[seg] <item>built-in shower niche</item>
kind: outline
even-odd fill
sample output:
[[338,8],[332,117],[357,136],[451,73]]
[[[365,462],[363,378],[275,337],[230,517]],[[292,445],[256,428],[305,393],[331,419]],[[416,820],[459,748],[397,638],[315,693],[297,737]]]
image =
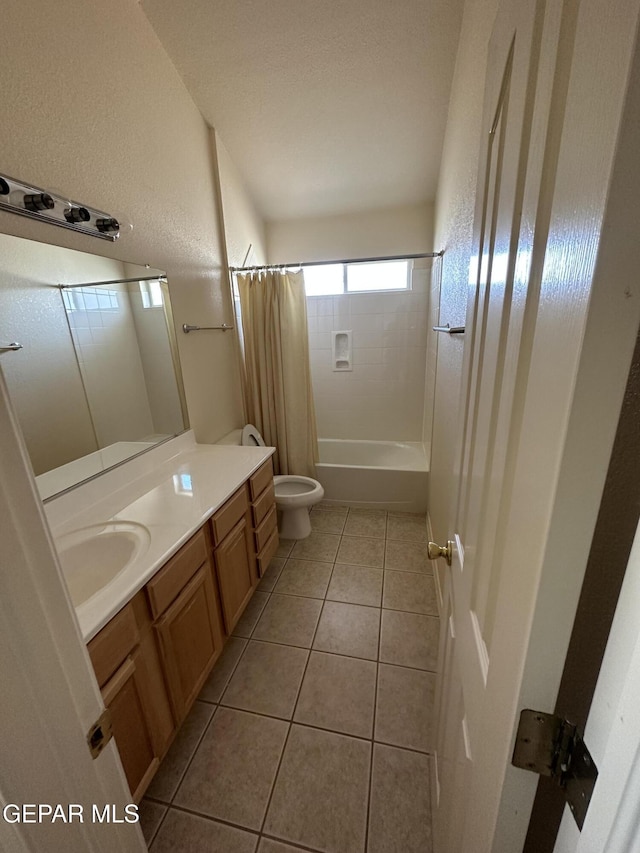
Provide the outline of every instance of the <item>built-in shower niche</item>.
[[341,331],[332,331],[332,357],[333,371],[352,371],[352,330],[345,330]]

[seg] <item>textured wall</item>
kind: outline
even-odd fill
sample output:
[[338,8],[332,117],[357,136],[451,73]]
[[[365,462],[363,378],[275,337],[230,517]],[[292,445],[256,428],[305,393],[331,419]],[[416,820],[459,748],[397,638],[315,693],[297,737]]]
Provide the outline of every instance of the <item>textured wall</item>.
[[[441,277],[439,323],[453,326],[465,324],[469,268],[472,246],[474,207],[481,125],[487,46],[498,3],[494,0],[467,0],[464,10],[461,35],[453,82],[436,205],[435,222],[435,246],[446,251],[443,259],[433,271]],[[441,334],[437,336],[437,363],[432,444],[429,510],[435,538],[443,543],[450,533],[451,486],[458,427],[458,411],[464,337]]]
[[220,192],[223,210],[224,233],[229,266],[242,266],[250,245],[253,249],[250,258],[251,264],[261,264],[267,262],[265,225],[248,193],[238,170],[218,133],[212,131],[213,141],[217,158]]
[[[54,4],[6,2],[3,6],[3,48],[0,54],[0,89],[5,117],[1,131],[2,171],[111,212],[125,224],[120,240],[113,244],[7,214],[0,214],[1,231],[167,270],[177,327],[186,322],[207,325],[230,319],[230,298],[221,267],[221,247],[209,130],[136,1],[115,0],[107,7],[96,0],[60,0]],[[215,441],[240,422],[241,406],[233,337],[214,332],[185,335],[178,334],[190,419],[199,441]]]
[[356,214],[268,222],[266,227],[268,259],[270,263],[283,263],[300,261],[327,260],[429,252],[433,250],[433,206],[428,204],[414,206],[396,207]]

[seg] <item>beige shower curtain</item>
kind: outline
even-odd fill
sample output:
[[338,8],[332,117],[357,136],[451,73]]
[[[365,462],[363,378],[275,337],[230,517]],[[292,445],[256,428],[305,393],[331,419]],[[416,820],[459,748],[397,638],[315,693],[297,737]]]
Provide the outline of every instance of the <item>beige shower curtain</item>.
[[244,360],[246,379],[246,404],[248,420],[258,428],[267,444],[277,448],[273,463],[276,473],[315,477],[315,463],[318,459],[316,426],[310,370],[306,306],[303,273],[274,269],[265,269],[237,276],[244,343]]

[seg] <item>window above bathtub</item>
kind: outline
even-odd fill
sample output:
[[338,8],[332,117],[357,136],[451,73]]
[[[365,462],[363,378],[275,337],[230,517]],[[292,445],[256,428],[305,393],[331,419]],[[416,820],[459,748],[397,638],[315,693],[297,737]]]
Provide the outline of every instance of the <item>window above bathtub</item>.
[[356,262],[324,264],[303,267],[306,296],[322,296],[354,293],[411,290],[411,278],[412,260],[391,260],[390,261]]

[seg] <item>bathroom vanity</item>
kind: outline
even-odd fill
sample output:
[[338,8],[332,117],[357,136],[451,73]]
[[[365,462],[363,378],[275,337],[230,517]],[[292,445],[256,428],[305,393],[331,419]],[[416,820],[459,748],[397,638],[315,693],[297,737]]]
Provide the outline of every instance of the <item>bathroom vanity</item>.
[[[189,434],[136,460],[142,474],[126,483],[126,472],[135,463],[129,463],[47,506],[60,560],[106,707],[111,713],[113,732],[133,799],[139,802],[195,700],[278,546],[271,449],[195,445]],[[104,560],[96,564],[103,570],[108,559],[124,562],[118,572],[98,588],[79,584],[73,573],[83,554],[90,554],[97,541]],[[78,513],[81,491],[90,487],[102,497]],[[130,549],[121,550],[121,540],[133,540]]]
[[190,430],[167,280],[164,271],[1,234],[0,337],[11,342],[2,368],[29,455],[70,598],[107,708],[111,711],[115,739],[134,800],[140,800],[278,546],[271,449],[197,445]]

